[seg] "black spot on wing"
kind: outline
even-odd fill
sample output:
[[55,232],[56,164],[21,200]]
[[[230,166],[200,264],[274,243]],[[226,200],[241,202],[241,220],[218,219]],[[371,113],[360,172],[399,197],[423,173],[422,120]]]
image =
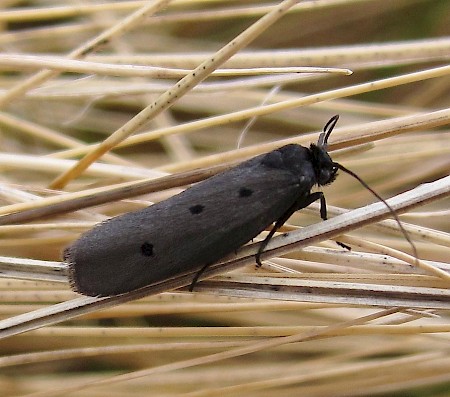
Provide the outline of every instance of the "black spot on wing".
[[253,190],[250,189],[245,187],[241,187],[239,190],[239,197],[248,197],[252,195],[253,194]]
[[154,248],[153,244],[152,244],[148,242],[144,242],[141,246],[141,252],[143,256],[153,256],[153,248]]
[[204,206],[200,204],[196,204],[198,205],[191,206],[189,209],[189,210],[191,213],[192,214],[199,214],[203,212],[204,208]]

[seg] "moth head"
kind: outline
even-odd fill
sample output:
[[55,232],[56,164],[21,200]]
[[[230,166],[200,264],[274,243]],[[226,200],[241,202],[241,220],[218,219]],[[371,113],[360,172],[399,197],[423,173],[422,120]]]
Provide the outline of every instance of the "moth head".
[[327,123],[324,128],[323,133],[321,133],[317,144],[311,144],[310,148],[310,152],[312,156],[313,165],[316,173],[317,185],[325,185],[334,181],[338,170],[340,170],[355,178],[364,187],[368,190],[379,200],[386,206],[399,226],[401,231],[410,245],[416,259],[417,266],[419,266],[417,249],[395,211],[384,199],[355,173],[344,166],[343,165],[333,161],[327,152],[328,139],[340,116],[334,115]]
[[310,148],[313,164],[315,170],[317,183],[320,186],[326,185],[332,183],[336,178],[338,169],[338,165],[332,160],[327,151],[328,139],[340,116],[334,115],[327,123],[324,128],[323,133],[320,134],[317,144],[311,144]]

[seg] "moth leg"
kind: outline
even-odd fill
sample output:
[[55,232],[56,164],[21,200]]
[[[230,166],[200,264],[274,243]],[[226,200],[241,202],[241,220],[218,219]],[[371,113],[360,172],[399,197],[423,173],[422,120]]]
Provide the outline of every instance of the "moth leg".
[[279,228],[281,228],[283,225],[290,217],[296,210],[291,210],[292,206],[281,218],[277,220],[267,236],[266,237],[260,244],[258,251],[255,257],[256,263],[257,263],[257,267],[261,267],[262,265],[261,258],[260,258],[262,253],[268,244],[270,240]]
[[349,251],[351,251],[351,247],[347,245],[346,244],[339,241],[335,241],[336,243],[336,244]]
[[326,205],[324,196],[322,192],[316,192],[311,194],[307,197],[300,200],[295,201],[293,205],[277,220],[267,236],[261,243],[259,247],[258,251],[255,257],[257,265],[257,267],[261,267],[262,265],[260,257],[262,253],[275,233],[280,229],[287,220],[291,217],[293,213],[300,209],[308,206],[315,201],[319,199],[321,200],[321,210],[320,210],[322,219],[324,219],[322,215],[326,218]]
[[[318,192],[320,195],[320,215],[322,220],[327,220],[327,213],[326,202],[324,194],[322,192]],[[351,251],[351,247],[341,242],[337,241],[336,240],[336,244],[349,251]]]
[[197,272],[192,281],[192,282],[189,287],[189,292],[192,292],[199,279],[199,278],[205,271],[210,265],[211,264],[206,264]]
[[[314,193],[311,195],[309,196],[316,195],[320,197],[318,197],[320,200],[320,215],[322,220],[326,220],[328,219],[327,214],[326,200],[324,195],[323,192],[316,192],[318,193]],[[308,205],[312,203],[312,202],[308,204]]]

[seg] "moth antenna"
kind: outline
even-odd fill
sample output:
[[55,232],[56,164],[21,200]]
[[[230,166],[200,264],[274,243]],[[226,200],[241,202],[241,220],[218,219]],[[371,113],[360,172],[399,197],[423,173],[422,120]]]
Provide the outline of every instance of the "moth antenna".
[[379,200],[388,208],[391,214],[399,226],[400,229],[405,238],[411,246],[413,253],[417,262],[418,256],[417,250],[415,245],[411,239],[408,233],[403,226],[398,216],[393,208],[374,190],[356,174],[342,165],[338,163],[332,163],[341,170],[358,180],[362,186],[363,186],[368,190]]
[[339,115],[335,115],[328,121],[324,127],[323,131],[324,132],[319,135],[318,143],[317,145],[326,149],[328,143],[328,139],[336,124],[339,118]]

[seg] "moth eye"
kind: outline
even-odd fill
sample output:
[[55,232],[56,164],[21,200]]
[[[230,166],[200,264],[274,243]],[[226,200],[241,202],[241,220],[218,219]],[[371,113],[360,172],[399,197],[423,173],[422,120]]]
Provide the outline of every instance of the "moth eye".
[[147,256],[152,256],[153,254],[153,244],[152,244],[148,242],[144,242],[141,247],[141,251],[142,255]]
[[201,214],[199,213],[203,212],[204,206],[199,204],[190,207],[189,210],[191,213],[192,214]]

